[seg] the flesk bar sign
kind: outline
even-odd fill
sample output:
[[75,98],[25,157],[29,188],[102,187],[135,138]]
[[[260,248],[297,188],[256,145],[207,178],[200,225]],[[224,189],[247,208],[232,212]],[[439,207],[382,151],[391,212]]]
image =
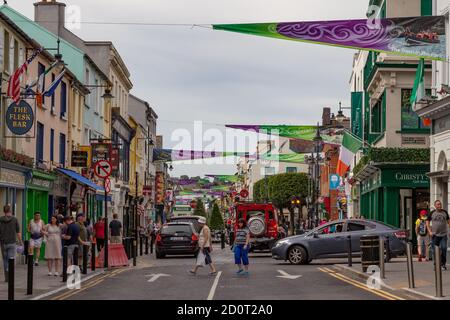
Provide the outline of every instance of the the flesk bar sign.
[[22,100],[18,103],[20,104],[12,103],[8,108],[6,114],[6,124],[8,128],[13,134],[20,135],[24,135],[30,131],[33,126],[34,122],[34,113],[32,108],[26,101]]

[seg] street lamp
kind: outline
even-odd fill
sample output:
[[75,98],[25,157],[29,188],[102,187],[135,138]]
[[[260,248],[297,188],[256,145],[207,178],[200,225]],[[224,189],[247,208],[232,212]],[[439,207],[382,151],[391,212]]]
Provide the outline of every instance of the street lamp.
[[348,108],[342,107],[342,103],[340,101],[339,104],[339,110],[337,116],[335,118],[338,123],[342,123],[348,118],[344,115],[343,111],[344,109],[349,110],[351,110],[351,108]]

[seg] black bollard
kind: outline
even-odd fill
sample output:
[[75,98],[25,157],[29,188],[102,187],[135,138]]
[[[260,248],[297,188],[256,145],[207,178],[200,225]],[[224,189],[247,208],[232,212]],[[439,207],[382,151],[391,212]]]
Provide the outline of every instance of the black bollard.
[[27,257],[27,295],[32,295],[33,293],[33,267],[34,255],[32,254],[28,254]]
[[89,246],[87,245],[83,245],[82,256],[82,274],[86,275],[87,274],[88,266],[88,256]]
[[348,266],[351,267],[352,267],[352,242],[350,234],[347,238],[348,238],[348,244],[347,242],[348,252]]
[[407,244],[407,264],[408,280],[408,284],[410,289],[416,288],[415,287],[414,271],[413,256],[413,246],[412,242],[408,241]]
[[225,235],[223,231],[221,233],[221,249],[223,250],[225,247]]
[[391,254],[390,243],[390,239],[388,235],[386,238],[386,262],[389,262],[391,259]]
[[91,271],[95,271],[96,265],[96,245],[97,244],[93,243],[91,245]]
[[149,238],[147,235],[145,238],[145,255],[148,255],[149,253]]
[[139,242],[140,240],[139,247],[140,245],[139,252],[141,257],[143,254],[143,237],[141,236],[138,238],[140,239]]
[[78,246],[74,248],[73,257],[73,265],[75,266],[79,266],[78,261],[78,253],[79,249]]
[[15,259],[13,258],[9,258],[8,265],[8,300],[14,300],[15,274]]
[[63,248],[63,282],[67,282],[67,277],[68,259],[68,248],[69,247],[65,246]]
[[436,297],[440,298],[443,297],[442,277],[441,260],[441,251],[440,247],[435,245],[434,248],[434,259],[435,277],[435,281]]
[[133,244],[132,242],[133,246],[132,250],[133,258],[133,266],[136,266],[137,264],[137,238],[135,237],[133,237]]
[[25,264],[28,264],[29,247],[29,240],[25,240],[24,243],[24,250],[23,254],[25,255]]

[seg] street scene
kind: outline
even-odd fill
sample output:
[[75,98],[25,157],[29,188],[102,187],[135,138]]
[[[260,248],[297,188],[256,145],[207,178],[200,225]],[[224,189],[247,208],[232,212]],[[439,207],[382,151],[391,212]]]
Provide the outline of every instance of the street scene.
[[[321,0],[219,0],[213,5],[207,0],[126,1],[7,0],[0,7],[0,245],[1,249],[0,300],[80,301],[123,300],[187,301],[178,305],[177,316],[272,315],[274,306],[266,301],[344,300],[349,301],[450,300],[450,280],[447,261],[450,219],[450,93],[448,56],[450,0],[347,0],[343,1]],[[193,301],[231,301],[219,310],[192,305]]]

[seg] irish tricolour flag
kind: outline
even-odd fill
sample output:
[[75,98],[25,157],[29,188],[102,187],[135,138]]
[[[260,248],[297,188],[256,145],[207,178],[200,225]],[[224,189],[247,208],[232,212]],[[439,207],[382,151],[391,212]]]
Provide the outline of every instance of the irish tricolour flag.
[[350,168],[353,161],[354,157],[358,150],[362,149],[363,142],[359,139],[350,133],[346,131],[344,133],[342,146],[341,146],[339,159],[337,169],[338,174],[343,177]]

